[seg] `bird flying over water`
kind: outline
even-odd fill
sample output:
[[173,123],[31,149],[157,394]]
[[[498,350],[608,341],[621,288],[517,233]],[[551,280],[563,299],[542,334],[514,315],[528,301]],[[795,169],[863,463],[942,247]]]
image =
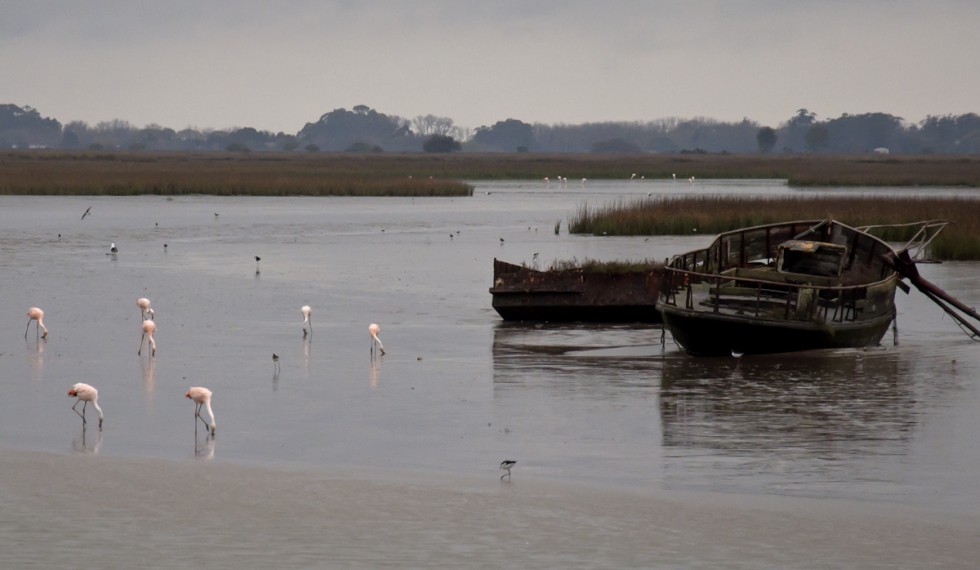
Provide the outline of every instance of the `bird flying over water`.
[[84,220],[86,216],[87,216],[90,214],[91,210],[91,206],[89,206],[85,211],[81,217],[82,220]]

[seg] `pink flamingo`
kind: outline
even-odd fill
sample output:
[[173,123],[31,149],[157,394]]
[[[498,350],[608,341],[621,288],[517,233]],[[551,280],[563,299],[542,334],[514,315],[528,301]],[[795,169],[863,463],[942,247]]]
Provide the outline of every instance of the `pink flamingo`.
[[[196,424],[196,419],[200,418],[210,430],[212,436],[215,436],[216,426],[215,419],[211,405],[212,391],[203,387],[192,387],[185,393],[185,397],[192,400],[197,404],[195,414],[195,426]],[[205,407],[211,419],[210,424],[200,415],[202,407]]]
[[372,338],[371,343],[371,353],[374,354],[376,346],[379,351],[381,355],[385,355],[385,351],[382,343],[378,335],[380,328],[378,324],[373,323],[368,326],[370,334]]
[[48,331],[43,322],[44,315],[44,311],[37,307],[32,307],[26,312],[29,318],[25,332],[25,339],[27,335],[31,321],[36,321],[36,332],[42,330],[44,331],[40,338],[46,338]]
[[153,320],[154,312],[150,305],[150,300],[147,298],[139,298],[136,302],[137,306],[141,309],[141,318],[145,320]]
[[303,305],[300,310],[304,318],[303,323],[303,334],[305,338],[308,333],[306,327],[308,323],[309,326],[309,333],[312,333],[312,322],[311,318],[312,310],[309,305]]
[[156,324],[151,320],[144,320],[142,326],[143,333],[141,337],[141,343],[137,354],[141,356],[141,352],[144,338],[148,339],[148,345],[151,350],[151,356],[155,356],[156,344],[153,335],[156,329]]
[[[103,413],[98,403],[98,390],[92,386],[84,383],[75,383],[66,395],[78,398],[72,409],[83,419],[83,427],[87,422],[85,416],[88,401],[92,403],[99,415],[99,429],[101,430],[103,426]],[[77,404],[83,401],[83,408],[82,412],[77,412]]]

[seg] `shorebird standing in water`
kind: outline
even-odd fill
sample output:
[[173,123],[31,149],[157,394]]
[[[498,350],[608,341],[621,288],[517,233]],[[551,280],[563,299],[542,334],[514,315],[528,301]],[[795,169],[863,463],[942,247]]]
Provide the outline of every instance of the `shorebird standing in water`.
[[275,353],[273,353],[272,358],[274,365],[277,375],[280,369],[279,360],[279,356]]
[[510,481],[511,475],[511,469],[515,466],[516,462],[515,460],[505,460],[501,462],[499,469],[507,471],[500,477],[501,481],[505,476]]

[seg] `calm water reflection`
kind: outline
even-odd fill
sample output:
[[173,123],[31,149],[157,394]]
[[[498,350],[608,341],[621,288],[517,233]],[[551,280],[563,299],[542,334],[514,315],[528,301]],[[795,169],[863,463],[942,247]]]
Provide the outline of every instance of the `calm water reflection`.
[[[785,185],[747,181],[690,185],[647,181],[545,191],[533,183],[480,184],[472,199],[404,199],[0,197],[0,260],[5,292],[0,304],[7,332],[0,336],[0,358],[7,395],[0,403],[0,448],[336,468],[415,469],[495,476],[501,458],[518,458],[519,473],[604,484],[858,499],[917,504],[950,511],[980,509],[980,448],[973,442],[980,429],[977,344],[970,341],[921,294],[899,295],[899,342],[866,351],[834,351],[737,359],[688,358],[657,327],[518,325],[502,323],[489,305],[493,257],[528,263],[537,252],[543,265],[554,259],[658,259],[702,245],[711,237],[603,238],[555,234],[552,228],[582,206],[658,194],[699,192],[786,194]],[[81,432],[64,391],[78,380],[96,385],[106,416],[105,433]],[[968,304],[980,302],[973,284],[980,265],[965,263],[924,267],[923,273]],[[191,384],[211,387],[220,428],[215,439],[195,430],[193,404],[181,396]],[[140,328],[136,298],[149,296],[157,313],[156,357],[137,356]],[[49,339],[22,338],[26,308],[45,308]],[[370,358],[369,322],[380,322],[387,355]],[[314,306],[316,332],[303,338],[299,306]],[[120,246],[117,256],[104,255],[110,241]],[[93,213],[81,223],[77,217],[90,205]]]

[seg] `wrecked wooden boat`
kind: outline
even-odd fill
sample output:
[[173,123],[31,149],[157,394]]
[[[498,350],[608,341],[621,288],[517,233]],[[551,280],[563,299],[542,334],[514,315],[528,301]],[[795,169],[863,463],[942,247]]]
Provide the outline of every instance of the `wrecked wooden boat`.
[[897,286],[909,291],[895,265],[896,251],[883,240],[833,219],[779,223],[735,230],[720,234],[708,247],[672,257],[665,268],[658,306],[665,328],[682,348],[694,355],[772,353],[824,348],[863,347],[878,344],[895,318],[894,294]]
[[660,314],[656,308],[663,271],[662,264],[650,264],[646,266],[615,270],[610,269],[579,267],[564,269],[539,270],[495,259],[494,264],[493,286],[488,290],[492,295],[492,306],[505,321],[591,322],[628,322],[661,323]]

